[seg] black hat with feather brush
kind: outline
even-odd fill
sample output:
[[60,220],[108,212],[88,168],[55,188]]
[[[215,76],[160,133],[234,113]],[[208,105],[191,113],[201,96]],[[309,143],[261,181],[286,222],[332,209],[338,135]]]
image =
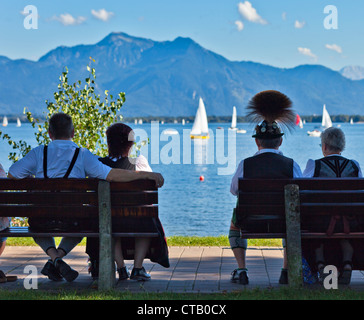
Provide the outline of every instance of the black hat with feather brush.
[[295,120],[296,116],[292,109],[292,101],[284,94],[278,91],[272,90],[267,90],[258,93],[251,99],[247,107],[249,112],[247,116],[250,121],[255,123],[259,123],[255,128],[255,134],[251,137],[259,139],[273,139],[281,137],[284,135],[283,128],[286,128],[290,130],[295,126]]

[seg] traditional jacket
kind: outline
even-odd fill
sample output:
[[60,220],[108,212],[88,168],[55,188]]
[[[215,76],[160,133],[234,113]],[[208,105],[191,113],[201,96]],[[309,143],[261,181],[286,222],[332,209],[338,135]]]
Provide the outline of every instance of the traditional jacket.
[[315,166],[314,177],[328,177],[326,178],[335,177],[358,177],[359,173],[359,169],[355,162],[338,155],[327,157],[315,160]]
[[244,178],[275,178],[293,178],[293,159],[284,156],[280,154],[269,152],[265,152],[246,159],[244,161]]

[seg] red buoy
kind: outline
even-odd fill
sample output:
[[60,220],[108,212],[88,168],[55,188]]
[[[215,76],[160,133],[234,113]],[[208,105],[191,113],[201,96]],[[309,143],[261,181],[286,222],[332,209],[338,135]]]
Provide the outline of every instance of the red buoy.
[[199,179],[200,181],[204,181],[204,176],[200,176]]

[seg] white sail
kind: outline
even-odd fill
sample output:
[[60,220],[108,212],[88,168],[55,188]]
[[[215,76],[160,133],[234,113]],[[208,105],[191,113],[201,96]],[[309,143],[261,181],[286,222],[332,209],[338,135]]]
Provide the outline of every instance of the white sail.
[[197,110],[194,122],[191,132],[191,136],[208,136],[208,125],[207,116],[204,104],[202,98],[201,99],[200,97],[198,110]]
[[354,124],[353,119],[352,117],[350,120],[350,123],[351,125]]
[[21,127],[21,122],[19,118],[17,118],[17,122],[16,127]]
[[199,107],[196,113],[195,118],[192,129],[191,130],[191,135],[201,135],[202,132],[201,127],[201,114],[200,109]]
[[203,135],[208,135],[208,123],[206,111],[204,103],[202,99],[203,98],[200,98],[199,105],[200,110],[201,114],[201,130]]
[[237,121],[237,115],[236,108],[234,105],[233,109],[232,120],[230,129],[236,129]]
[[5,128],[8,124],[8,120],[6,116],[4,116],[3,120],[3,124],[2,124]]
[[323,108],[322,121],[322,127],[324,127],[326,129],[330,127],[332,127],[332,122],[329,114],[326,109],[326,107],[324,104]]

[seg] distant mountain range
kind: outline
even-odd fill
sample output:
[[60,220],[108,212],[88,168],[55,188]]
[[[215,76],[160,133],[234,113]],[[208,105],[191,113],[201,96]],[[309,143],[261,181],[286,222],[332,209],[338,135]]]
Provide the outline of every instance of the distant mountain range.
[[358,66],[349,66],[342,68],[339,72],[345,77],[346,77],[352,80],[360,80],[364,79],[364,67]]
[[127,117],[140,116],[193,116],[197,110],[199,97],[203,97],[208,115],[230,115],[235,104],[239,115],[245,115],[245,107],[252,96],[262,90],[273,89],[282,91],[292,99],[296,111],[301,115],[320,114],[322,110],[322,105],[326,104],[330,114],[364,114],[364,80],[351,80],[364,78],[359,76],[359,68],[344,69],[338,72],[319,65],[303,65],[288,69],[244,61],[238,62],[229,60],[202,47],[191,39],[179,37],[172,41],[159,42],[131,36],[124,33],[112,33],[94,45],[80,45],[72,47],[59,47],[42,56],[38,61],[21,60],[12,60],[6,57],[0,56],[0,114],[22,114],[24,107],[28,107],[34,114],[42,114],[45,110],[45,100],[53,100],[53,92],[57,91],[58,79],[65,66],[69,68],[70,81],[83,80],[87,75],[86,67],[90,56],[96,61],[94,65],[96,69],[98,89],[102,92],[106,89],[115,94],[121,91],[126,92],[126,102],[122,109],[122,114]]

